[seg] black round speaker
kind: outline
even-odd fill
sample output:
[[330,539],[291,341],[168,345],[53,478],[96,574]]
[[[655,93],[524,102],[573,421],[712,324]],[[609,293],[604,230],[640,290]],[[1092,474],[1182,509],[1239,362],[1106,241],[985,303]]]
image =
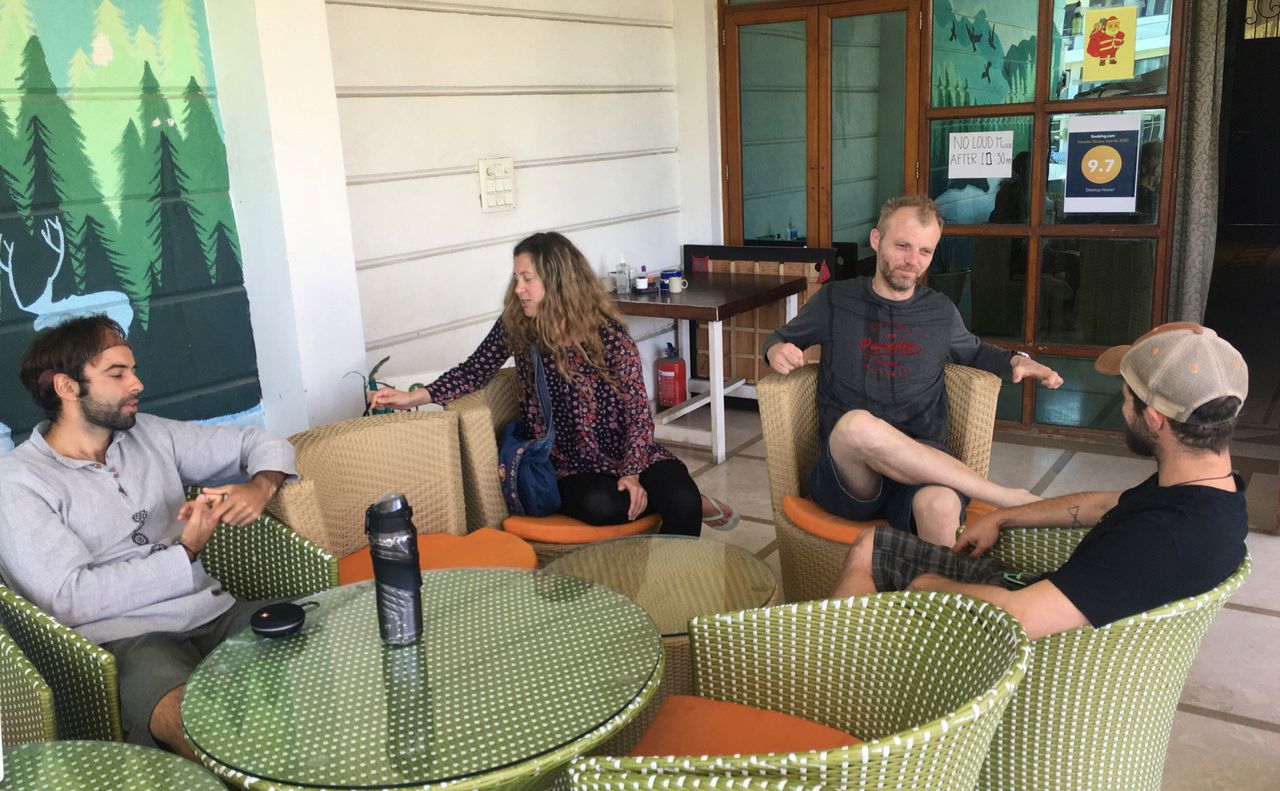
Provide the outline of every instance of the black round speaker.
[[262,608],[253,615],[250,624],[254,632],[260,636],[267,637],[281,637],[293,634],[300,630],[305,620],[305,613],[302,607],[291,602],[279,602]]

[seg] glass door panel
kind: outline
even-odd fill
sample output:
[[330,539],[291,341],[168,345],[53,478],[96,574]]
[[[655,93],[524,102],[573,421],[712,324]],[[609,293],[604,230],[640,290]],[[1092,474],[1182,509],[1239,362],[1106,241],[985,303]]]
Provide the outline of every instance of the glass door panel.
[[869,246],[869,232],[878,219],[880,204],[904,190],[907,31],[905,10],[831,19],[830,98],[830,222],[832,245],[840,250],[841,274],[869,273],[874,264],[874,253]]
[[763,239],[775,244],[780,240],[804,241],[807,224],[807,154],[806,47],[807,22],[801,20],[739,26],[738,30],[743,222],[742,233],[745,243]]

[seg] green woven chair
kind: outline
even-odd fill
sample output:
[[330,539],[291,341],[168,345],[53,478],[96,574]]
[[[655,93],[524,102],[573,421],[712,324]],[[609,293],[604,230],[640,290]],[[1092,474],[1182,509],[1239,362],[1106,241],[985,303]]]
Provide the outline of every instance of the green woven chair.
[[56,738],[53,700],[51,690],[4,628],[0,628],[0,731],[3,735],[3,746],[22,743],[48,741]]
[[[7,587],[0,585],[0,621],[51,689],[58,738],[122,740],[115,659],[108,651],[90,642]],[[337,585],[337,559],[300,536],[275,518],[265,515],[249,525],[241,527],[219,525],[201,557],[208,574],[219,580],[229,593],[242,599],[293,598]]]
[[[784,511],[784,497],[808,497],[806,479],[817,457],[819,440],[816,401],[818,364],[809,364],[785,376],[773,373],[757,385],[773,515],[778,539],[783,586],[788,602],[826,598],[836,586],[850,545],[818,536],[799,527]],[[948,364],[944,370],[950,420],[946,445],[956,457],[984,478],[988,474],[998,393],[1002,381],[995,375],[969,367]]]
[[[1096,629],[1089,626],[1037,639],[1025,680],[1015,693],[996,732],[978,787],[987,791],[1077,791],[1081,789],[1123,789],[1127,791],[1157,791],[1161,784],[1164,761],[1178,700],[1202,638],[1225,602],[1249,575],[1252,563],[1247,556],[1235,573],[1212,590]],[[1087,530],[1065,529],[1018,529],[1004,531],[991,553],[1011,568],[1044,573],[1057,569],[1074,549]]]
[[[735,756],[597,757],[578,761],[571,769],[572,784],[578,789],[725,788],[729,781],[789,782],[832,789],[972,789],[996,727],[1029,662],[1030,647],[1022,627],[1003,610],[964,596],[907,592],[811,602],[694,618],[689,625],[696,695],[773,710],[817,721],[867,740],[863,744],[819,752]],[[751,783],[750,788],[777,787]]]

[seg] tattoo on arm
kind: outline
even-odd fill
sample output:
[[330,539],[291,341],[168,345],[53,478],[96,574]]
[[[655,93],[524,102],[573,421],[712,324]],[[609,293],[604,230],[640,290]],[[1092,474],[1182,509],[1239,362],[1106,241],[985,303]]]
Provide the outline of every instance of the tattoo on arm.
[[1078,515],[1081,506],[1069,506],[1068,511],[1071,515],[1072,521],[1070,527],[1073,528],[1079,528],[1084,527],[1083,523],[1079,520]]

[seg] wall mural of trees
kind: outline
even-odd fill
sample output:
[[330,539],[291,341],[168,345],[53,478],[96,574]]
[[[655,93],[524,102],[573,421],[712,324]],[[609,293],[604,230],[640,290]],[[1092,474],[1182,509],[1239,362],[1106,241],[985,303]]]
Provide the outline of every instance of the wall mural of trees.
[[71,316],[104,311],[126,326],[145,386],[143,409],[152,413],[182,419],[232,419],[259,422],[261,397],[234,217],[228,191],[226,152],[218,119],[203,0],[0,0],[0,453],[43,418],[16,379],[19,358],[35,331]]

